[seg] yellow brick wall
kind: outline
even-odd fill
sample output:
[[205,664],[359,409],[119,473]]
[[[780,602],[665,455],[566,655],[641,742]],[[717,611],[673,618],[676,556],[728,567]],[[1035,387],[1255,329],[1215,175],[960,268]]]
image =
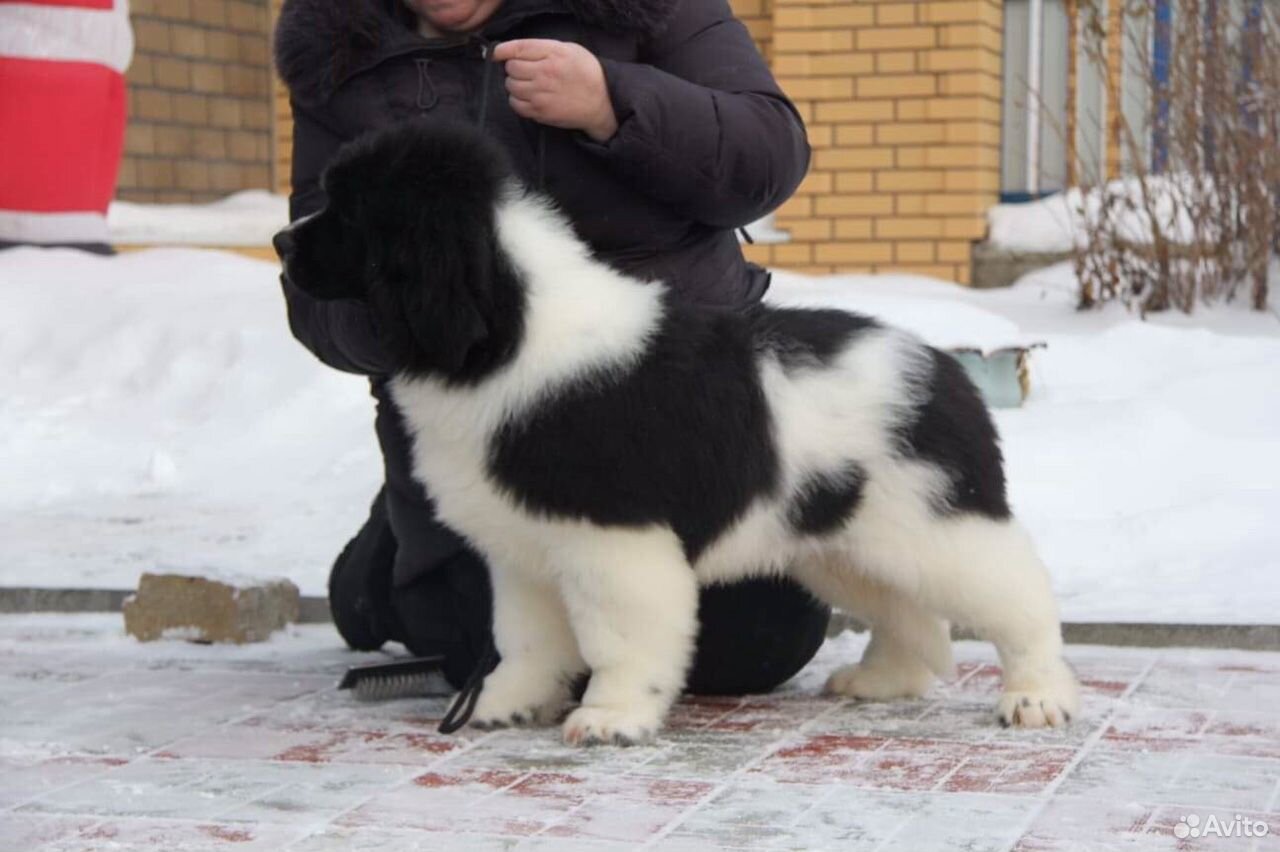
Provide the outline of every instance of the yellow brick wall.
[[761,52],[769,61],[772,56],[773,10],[776,0],[731,0],[732,7],[736,15],[745,24]]
[[[814,155],[811,170],[796,196],[778,211],[775,225],[791,235],[790,243],[748,247],[756,262],[808,272],[867,271],[910,271],[969,283],[971,243],[985,236],[985,210],[997,201],[999,180],[1002,6],[1001,0],[927,0],[921,3],[886,0],[770,0],[769,49],[773,70],[807,122]],[[732,0],[735,6],[756,8],[747,0]]]
[[[288,195],[291,187],[291,173],[293,130],[287,90],[274,71],[271,76],[272,142],[273,153],[272,160],[272,181],[276,192]],[[283,0],[269,0],[269,12],[270,32],[274,32],[274,28]]]
[[131,0],[131,16],[136,50],[127,75],[129,102],[124,155],[117,189],[118,197],[135,201],[176,202],[211,200],[240,189],[271,187],[271,113],[267,100],[270,84],[265,0]]

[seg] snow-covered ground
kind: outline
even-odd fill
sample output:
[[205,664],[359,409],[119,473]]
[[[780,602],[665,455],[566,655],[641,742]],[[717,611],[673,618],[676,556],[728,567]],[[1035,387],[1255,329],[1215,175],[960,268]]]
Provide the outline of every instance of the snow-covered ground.
[[[378,484],[380,462],[372,433],[372,407],[364,380],[323,368],[288,333],[275,265],[218,252],[167,248],[104,258],[67,251],[22,249],[0,255],[0,585],[130,587],[144,569],[287,575],[307,593],[321,594],[332,557],[359,525]],[[916,330],[936,345],[994,347],[1042,341],[1049,347],[1034,354],[1032,395],[1023,409],[999,412],[1014,505],[1040,543],[1070,621],[1276,622],[1280,595],[1280,319],[1228,306],[1192,318],[1173,316],[1141,320],[1118,307],[1078,315],[1070,270],[1063,265],[1032,275],[1007,292],[970,291],[938,281],[900,276],[777,277],[770,298],[781,303],[841,304]]]
[[108,212],[108,225],[112,244],[234,246],[267,246],[275,232],[288,224],[288,203],[286,197],[261,190],[244,190],[210,203],[190,204],[141,204],[118,200],[111,202]]

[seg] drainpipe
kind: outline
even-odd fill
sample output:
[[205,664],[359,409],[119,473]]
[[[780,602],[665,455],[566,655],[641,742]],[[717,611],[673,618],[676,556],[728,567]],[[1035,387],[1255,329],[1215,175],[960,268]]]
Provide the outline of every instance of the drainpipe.
[[1028,62],[1027,75],[1028,91],[1026,144],[1027,192],[1033,197],[1039,194],[1040,127],[1043,7],[1043,0],[1029,0],[1028,47]]

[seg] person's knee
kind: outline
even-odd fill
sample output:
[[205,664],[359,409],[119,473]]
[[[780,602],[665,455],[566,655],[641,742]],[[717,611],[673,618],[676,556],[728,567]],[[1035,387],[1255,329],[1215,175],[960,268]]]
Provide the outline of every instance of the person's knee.
[[811,660],[825,639],[831,610],[790,579],[760,578],[702,589],[699,611],[700,629],[694,663],[687,682],[687,691],[697,694],[746,694],[767,692],[794,676]]
[[414,654],[422,656],[440,654],[445,657],[443,670],[447,680],[459,689],[478,664],[492,640],[491,625],[492,598],[487,567],[479,556],[469,548],[464,548],[445,561],[417,574],[414,580],[391,590],[392,604],[400,626],[399,640]]

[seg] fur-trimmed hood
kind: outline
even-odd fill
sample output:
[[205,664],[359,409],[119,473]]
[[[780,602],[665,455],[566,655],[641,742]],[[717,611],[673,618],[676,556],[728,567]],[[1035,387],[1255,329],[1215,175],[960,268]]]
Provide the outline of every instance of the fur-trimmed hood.
[[[285,0],[275,31],[274,54],[277,70],[293,96],[309,102],[327,99],[345,78],[383,56],[422,45],[419,37],[412,30],[412,16],[399,0]],[[507,0],[484,29],[486,37],[501,37],[504,28],[538,13],[569,13],[587,25],[613,32],[635,32],[647,37],[658,34],[666,25],[682,0]]]

